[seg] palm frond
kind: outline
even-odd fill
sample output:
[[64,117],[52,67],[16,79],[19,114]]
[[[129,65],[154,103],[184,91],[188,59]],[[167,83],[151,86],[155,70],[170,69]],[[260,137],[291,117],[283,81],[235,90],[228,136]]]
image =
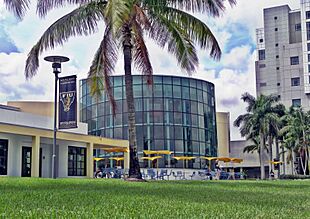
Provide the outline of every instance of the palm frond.
[[[226,9],[224,4],[226,0],[190,0],[192,1],[186,0],[167,0],[168,4],[173,7],[183,10],[189,11],[194,13],[197,12],[206,13],[210,15],[211,16],[216,17],[220,16],[222,12]],[[233,0],[228,0],[231,6],[235,5],[237,1]]]
[[194,42],[199,45],[201,49],[210,49],[210,56],[216,60],[219,60],[221,56],[221,50],[219,45],[215,37],[212,32],[207,25],[192,15],[183,11],[170,7],[156,6],[148,8],[157,14],[159,13],[171,22],[175,22],[176,26],[177,26],[181,29],[185,30],[190,39]]
[[29,7],[30,1],[31,0],[4,0],[4,3],[6,7],[9,11],[13,12],[16,17],[20,19],[25,15],[25,13]]
[[255,97],[250,94],[250,93],[247,92],[243,94],[242,95],[241,99],[246,103],[248,104],[248,105],[246,109],[247,112],[251,112],[254,106],[256,101]]
[[172,54],[176,57],[177,61],[181,68],[185,70],[189,75],[195,71],[197,66],[199,62],[195,47],[194,47],[193,43],[189,37],[185,30],[181,29],[175,22],[170,21],[162,15],[158,14],[157,13],[156,17],[152,16],[152,25],[149,36],[156,42],[164,48],[167,44],[168,52]]
[[91,91],[91,95],[98,96],[96,95],[101,95],[101,91],[104,90],[108,97],[112,107],[113,114],[115,115],[116,109],[116,103],[113,94],[113,90],[111,84],[111,80],[110,76],[114,71],[115,67],[118,57],[118,49],[116,41],[113,37],[111,25],[108,25],[105,30],[104,36],[100,44],[100,46],[95,55],[92,64],[88,73],[88,78],[90,78]]
[[[37,13],[40,17],[44,17],[50,10],[55,8],[64,7],[69,4],[76,5],[81,5],[92,2],[94,0],[37,0]],[[106,1],[102,1],[102,3],[106,3]],[[99,5],[99,2],[98,3]]]
[[133,1],[123,0],[108,0],[105,9],[105,19],[107,23],[113,24],[111,28],[112,28],[112,33],[114,34],[118,32],[122,28],[123,24],[131,18],[130,16],[131,10],[133,7]]
[[143,38],[143,33],[142,29],[138,23],[137,22],[133,22],[133,30],[134,34],[133,39],[134,37],[133,56],[134,64],[137,69],[142,72],[142,74],[146,75],[147,82],[150,86],[151,85],[153,81],[153,76],[152,78],[153,73],[153,69],[150,61],[148,51]]
[[78,8],[74,10],[70,13],[64,16],[51,25],[44,33],[41,37],[37,44],[33,47],[28,55],[26,62],[25,73],[26,78],[30,78],[35,75],[39,66],[39,55],[44,51],[48,49],[52,49],[57,46],[62,44],[67,41],[69,37],[80,35],[88,35],[94,33],[97,29],[97,22],[103,19],[102,8],[98,7],[97,3],[89,3]]

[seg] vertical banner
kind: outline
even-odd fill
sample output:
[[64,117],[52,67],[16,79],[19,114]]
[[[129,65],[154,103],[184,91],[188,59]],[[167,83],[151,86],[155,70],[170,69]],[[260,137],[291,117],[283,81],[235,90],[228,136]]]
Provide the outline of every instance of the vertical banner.
[[77,128],[77,102],[76,81],[76,75],[72,75],[72,76],[63,77],[59,78],[59,129],[64,129]]

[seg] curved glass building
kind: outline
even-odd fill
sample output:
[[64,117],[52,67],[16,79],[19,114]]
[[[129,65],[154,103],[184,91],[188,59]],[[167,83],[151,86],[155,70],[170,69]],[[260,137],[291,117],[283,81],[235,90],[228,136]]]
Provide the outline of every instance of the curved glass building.
[[[166,155],[161,159],[158,160],[157,167],[182,167],[185,165],[189,168],[204,168],[206,164],[205,160],[198,158],[191,161],[178,161],[170,157],[175,156],[217,156],[217,146],[215,104],[214,85],[206,81],[190,78],[174,76],[164,76],[154,75],[152,86],[147,85],[143,75],[133,75],[133,86],[135,102],[137,139],[138,153],[139,157],[143,156],[143,150],[169,150],[173,152],[172,156]],[[80,81],[80,118],[81,122],[88,123],[89,134],[111,138],[124,139],[128,139],[127,112],[125,89],[124,76],[112,76],[113,88],[114,96],[117,104],[116,115],[113,116],[110,104],[105,94],[98,98],[94,98],[90,96],[90,88],[86,79]],[[152,164],[146,161],[141,161],[141,167],[146,167]]]

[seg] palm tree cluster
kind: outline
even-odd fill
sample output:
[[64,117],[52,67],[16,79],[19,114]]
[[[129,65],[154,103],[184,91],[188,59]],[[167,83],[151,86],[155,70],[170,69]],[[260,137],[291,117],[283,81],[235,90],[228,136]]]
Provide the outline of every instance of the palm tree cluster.
[[[199,63],[196,46],[201,49],[210,51],[210,56],[217,61],[221,56],[221,51],[218,42],[208,26],[203,22],[193,15],[193,13],[202,13],[212,17],[219,17],[225,10],[225,0],[37,0],[37,14],[43,18],[52,9],[69,5],[78,6],[73,11],[60,18],[47,29],[31,50],[26,61],[25,74],[27,78],[33,77],[37,72],[39,65],[39,55],[46,50],[64,44],[71,36],[87,35],[95,33],[102,20],[104,27],[103,38],[95,55],[88,73],[91,84],[91,94],[100,96],[102,89],[106,92],[115,113],[116,107],[111,87],[110,76],[114,71],[120,50],[123,55],[128,115],[130,159],[130,165],[129,176],[133,178],[141,178],[141,176],[137,154],[135,120],[135,113],[132,82],[132,62],[138,71],[145,75],[148,83],[152,85],[152,77],[153,71],[146,44],[145,36],[156,42],[160,48],[166,49],[175,57],[181,69],[189,74],[194,73]],[[15,13],[19,19],[23,16],[31,0],[4,0],[7,8]],[[235,0],[227,0],[232,5],[236,4]]]
[[[248,104],[246,108],[247,113],[239,116],[234,122],[234,126],[239,127],[241,135],[254,144],[244,147],[244,152],[251,152],[258,151],[261,171],[261,179],[265,179],[265,166],[264,153],[268,152],[270,172],[273,171],[273,145],[275,145],[276,153],[275,160],[280,161],[280,155],[282,153],[283,166],[286,162],[291,164],[292,174],[295,174],[294,162],[296,161],[296,154],[298,157],[298,163],[302,170],[301,172],[305,175],[309,172],[310,163],[309,154],[310,124],[310,111],[305,113],[300,106],[293,106],[288,109],[286,109],[284,105],[279,102],[279,97],[272,95],[261,95],[256,98],[248,93],[243,94],[241,99]],[[284,162],[284,154],[287,154],[287,158]],[[282,152],[280,153],[280,147],[282,148]]]

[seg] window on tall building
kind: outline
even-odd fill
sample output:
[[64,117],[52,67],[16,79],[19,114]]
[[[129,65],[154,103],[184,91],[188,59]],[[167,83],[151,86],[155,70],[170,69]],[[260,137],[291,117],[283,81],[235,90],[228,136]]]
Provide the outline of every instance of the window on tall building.
[[307,36],[307,40],[310,40],[310,22],[306,22],[306,30]]
[[306,19],[310,19],[310,11],[306,11]]
[[290,61],[291,65],[298,65],[299,63],[299,57],[297,56],[293,56],[295,57],[290,57]]
[[275,31],[278,31],[278,28],[275,28]]
[[308,54],[308,62],[310,62],[310,54]]
[[263,39],[259,39],[259,42],[262,43],[265,41]]
[[274,18],[274,20],[277,20],[278,19],[276,15]]
[[297,23],[299,24],[295,24],[295,31],[301,31],[301,23]]
[[310,74],[310,63],[308,66],[308,71]]
[[259,68],[265,68],[266,66],[266,64],[259,64]]
[[260,83],[260,87],[264,87],[267,86],[267,83]]
[[295,107],[300,107],[301,105],[301,99],[292,99],[292,106]]
[[275,47],[278,47],[280,45],[277,43],[276,42]]
[[280,67],[276,67],[276,70],[280,70]]
[[259,60],[265,60],[265,50],[258,50]]
[[280,86],[282,84],[278,83],[277,82],[277,86]]
[[76,147],[69,146],[68,149],[68,176],[86,176],[86,148]]
[[279,57],[279,55],[276,55],[277,60]]
[[291,78],[291,86],[300,86],[300,78],[298,77],[294,78]]

